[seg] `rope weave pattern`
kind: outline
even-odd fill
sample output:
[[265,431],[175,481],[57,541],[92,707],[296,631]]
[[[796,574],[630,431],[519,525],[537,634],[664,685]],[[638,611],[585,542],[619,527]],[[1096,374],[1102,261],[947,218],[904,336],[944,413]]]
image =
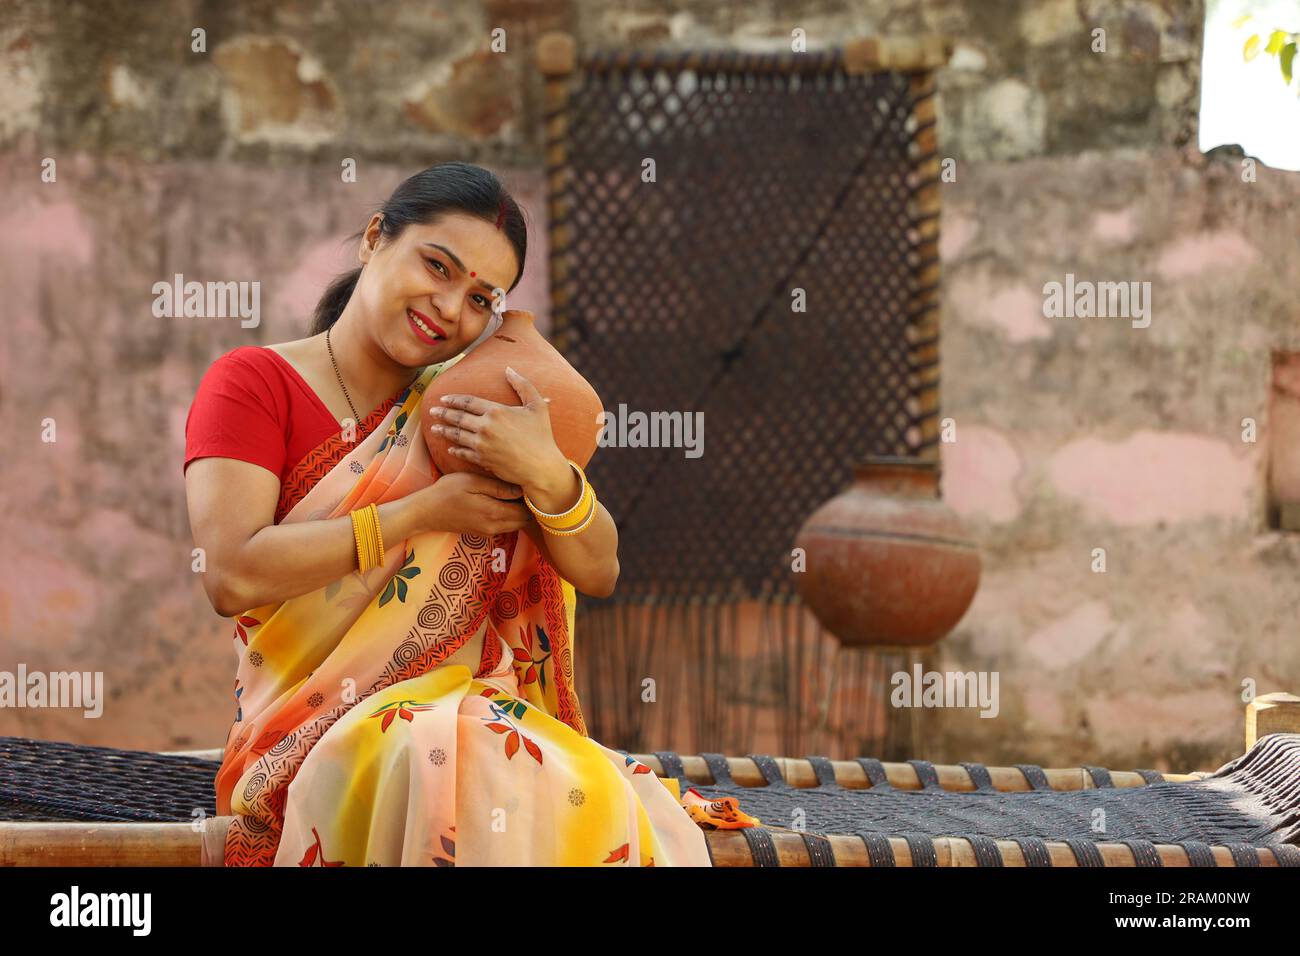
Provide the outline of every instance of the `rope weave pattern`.
[[[774,757],[750,754],[768,784],[762,787],[744,787],[735,782],[723,754],[702,754],[715,782],[701,785],[686,778],[679,754],[656,752],[666,774],[711,800],[730,795],[772,830],[797,829],[805,838],[849,833],[861,838],[874,865],[894,865],[889,836],[907,839],[914,866],[937,866],[933,838],[946,836],[970,839],[980,866],[1003,866],[996,840],[1015,840],[1030,866],[1052,866],[1047,841],[1068,843],[1081,867],[1104,865],[1096,843],[1123,843],[1131,849],[1138,866],[1161,866],[1155,843],[1183,846],[1195,866],[1214,866],[1210,846],[1226,846],[1239,866],[1259,866],[1256,848],[1269,847],[1283,866],[1300,866],[1300,862],[1300,775],[1300,734],[1270,734],[1259,740],[1251,751],[1196,782],[1165,782],[1157,771],[1142,771],[1147,785],[1115,788],[1106,768],[1086,767],[1096,787],[1062,792],[1052,789],[1041,767],[1018,763],[1030,790],[1004,792],[993,788],[987,766],[963,762],[976,784],[976,791],[947,791],[940,786],[934,765],[924,760],[909,760],[922,783],[922,790],[903,790],[890,785],[879,759],[858,758],[872,786],[860,789],[842,787],[825,757],[808,757],[820,782],[815,787],[794,788],[785,781]],[[826,851],[818,846],[813,865],[822,865]]]

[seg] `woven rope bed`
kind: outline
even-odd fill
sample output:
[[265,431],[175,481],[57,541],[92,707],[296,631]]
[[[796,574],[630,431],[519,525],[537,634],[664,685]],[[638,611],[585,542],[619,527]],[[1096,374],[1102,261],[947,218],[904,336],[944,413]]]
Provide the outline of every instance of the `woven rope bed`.
[[[887,764],[872,758],[844,761],[708,754],[684,757],[668,751],[636,756],[662,776],[671,776],[708,797],[736,796],[745,810],[763,820],[765,826],[706,834],[716,866],[1300,866],[1300,733],[1268,733],[1241,756],[1209,774],[1174,775],[1148,770],[1122,772],[1093,766],[1047,770],[1032,764],[990,768],[976,762],[942,767],[923,760]],[[213,794],[216,754],[163,754],[9,737],[0,744],[0,865],[120,865],[219,866],[228,818],[216,816]]]

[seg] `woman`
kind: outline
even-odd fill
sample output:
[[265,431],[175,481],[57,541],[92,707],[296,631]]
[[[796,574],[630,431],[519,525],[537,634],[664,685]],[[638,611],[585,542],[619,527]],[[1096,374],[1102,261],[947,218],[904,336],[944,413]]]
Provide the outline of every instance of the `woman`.
[[[578,468],[555,447],[546,400],[518,373],[507,372],[522,404],[510,407],[462,395],[444,396],[437,421],[421,423],[418,402],[440,372],[461,359],[500,324],[499,297],[519,283],[525,259],[526,227],[518,206],[489,171],[449,162],[423,171],[402,183],[360,234],[360,267],[334,281],[318,305],[311,337],[274,346],[237,348],[214,362],[200,385],[186,425],[185,481],[192,529],[205,560],[204,587],[217,613],[235,618],[237,710],[216,782],[218,812],[235,816],[225,846],[226,865],[710,865],[701,826],[735,824],[734,807],[707,803],[688,791],[684,804],[644,765],[587,737],[573,683],[571,642],[576,592],[608,596],[618,576],[617,530]],[[433,473],[425,430],[447,436],[456,453],[496,476]]]

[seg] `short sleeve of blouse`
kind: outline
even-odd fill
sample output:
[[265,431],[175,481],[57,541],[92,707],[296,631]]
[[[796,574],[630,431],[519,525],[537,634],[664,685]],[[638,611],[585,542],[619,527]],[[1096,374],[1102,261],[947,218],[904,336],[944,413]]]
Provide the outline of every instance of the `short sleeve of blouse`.
[[286,437],[280,418],[284,412],[282,399],[258,365],[243,354],[244,349],[236,349],[214,361],[201,380],[187,417],[185,429],[186,448],[183,472],[193,460],[203,457],[227,457],[260,465],[281,478],[286,456]]

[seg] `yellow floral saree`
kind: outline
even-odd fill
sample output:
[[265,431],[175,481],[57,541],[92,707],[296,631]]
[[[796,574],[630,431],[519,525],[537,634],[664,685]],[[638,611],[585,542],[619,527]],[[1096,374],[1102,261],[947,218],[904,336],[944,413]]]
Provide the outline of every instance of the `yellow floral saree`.
[[[381,567],[353,573],[314,592],[236,616],[237,710],[216,782],[218,812],[235,816],[224,845],[226,866],[377,866],[532,865],[710,866],[696,795],[688,793],[685,805],[643,763],[588,738],[573,683],[574,591],[521,531],[492,537],[429,531],[389,545]],[[336,436],[308,455],[285,487],[298,490],[282,521],[318,520],[406,495],[436,479],[419,420],[419,398],[435,376],[465,354],[425,370],[411,386],[360,424],[354,443]]]

